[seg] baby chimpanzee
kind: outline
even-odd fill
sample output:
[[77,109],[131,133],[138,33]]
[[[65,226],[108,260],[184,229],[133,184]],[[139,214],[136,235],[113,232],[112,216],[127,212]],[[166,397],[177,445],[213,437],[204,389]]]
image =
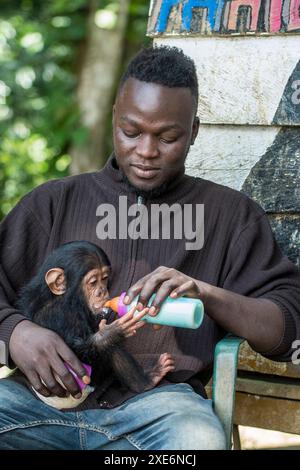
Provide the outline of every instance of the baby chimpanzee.
[[135,334],[137,329],[145,324],[141,320],[146,311],[134,315],[134,308],[120,319],[116,319],[108,324],[103,307],[108,298],[108,281],[110,273],[110,263],[104,251],[90,242],[80,241],[64,244],[52,252],[44,262],[37,275],[22,289],[18,305],[28,319],[41,326],[52,330],[59,334],[82,362],[92,366],[91,385],[99,385],[109,376],[113,375],[126,387],[136,392],[141,392],[156,386],[168,372],[174,369],[174,361],[170,354],[166,353],[161,355],[155,367],[147,373],[143,369],[128,351],[122,346],[122,342],[127,338]]

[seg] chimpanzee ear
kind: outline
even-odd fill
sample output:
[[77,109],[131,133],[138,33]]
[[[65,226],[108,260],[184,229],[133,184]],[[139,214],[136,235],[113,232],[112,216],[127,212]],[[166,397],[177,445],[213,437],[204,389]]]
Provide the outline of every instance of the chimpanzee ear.
[[52,293],[56,295],[61,295],[65,293],[66,289],[66,284],[65,279],[64,270],[60,268],[52,268],[46,273],[45,277],[45,281],[47,284]]

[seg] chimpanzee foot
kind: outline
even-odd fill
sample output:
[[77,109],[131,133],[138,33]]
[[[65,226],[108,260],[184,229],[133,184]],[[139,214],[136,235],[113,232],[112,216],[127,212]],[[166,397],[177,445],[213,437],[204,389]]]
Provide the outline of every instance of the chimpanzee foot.
[[173,371],[175,368],[175,363],[173,358],[171,354],[167,353],[162,353],[164,354],[161,354],[154,368],[150,371],[148,375],[150,379],[150,383],[146,390],[148,390],[156,386],[162,379],[167,373]]

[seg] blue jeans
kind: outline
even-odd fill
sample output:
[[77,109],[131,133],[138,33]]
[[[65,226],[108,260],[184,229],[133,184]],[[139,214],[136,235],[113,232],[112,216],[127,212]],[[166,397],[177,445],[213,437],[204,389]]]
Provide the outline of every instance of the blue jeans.
[[204,399],[193,391],[192,387],[186,384],[175,384],[157,388],[135,396],[116,408],[91,410],[75,412],[62,412],[47,405],[32,395],[25,387],[12,381],[0,379],[0,449],[65,450],[69,449],[86,450],[187,450],[210,449],[225,449],[225,437],[221,423],[213,412],[211,401]]

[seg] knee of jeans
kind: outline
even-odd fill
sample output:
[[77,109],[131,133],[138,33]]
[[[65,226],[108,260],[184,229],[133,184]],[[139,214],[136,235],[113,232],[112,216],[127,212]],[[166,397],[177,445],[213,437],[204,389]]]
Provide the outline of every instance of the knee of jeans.
[[174,449],[183,450],[226,450],[226,438],[221,424],[216,416],[198,416],[194,413],[187,413],[174,416],[173,424],[170,421],[169,425],[172,429],[171,436],[172,434]]

